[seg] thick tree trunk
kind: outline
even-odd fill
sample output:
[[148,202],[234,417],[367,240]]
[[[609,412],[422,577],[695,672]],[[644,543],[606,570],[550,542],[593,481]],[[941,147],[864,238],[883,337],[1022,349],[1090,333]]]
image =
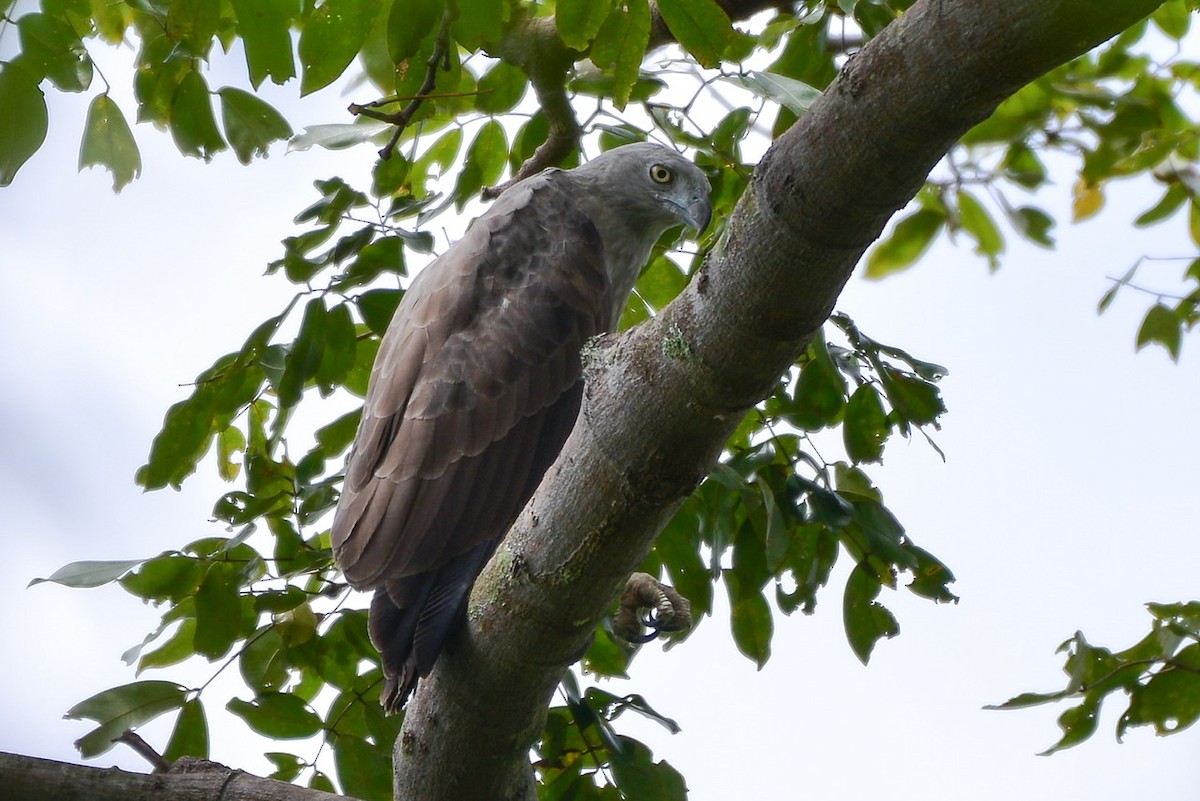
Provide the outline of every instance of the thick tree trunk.
[[935,164],[963,134],[1024,84],[1119,32],[1153,10],[1160,0],[1119,0],[1099,6],[1089,0],[922,0],[854,57],[822,98],[767,153],[730,223],[726,236],[684,293],[658,317],[605,344],[591,357],[584,411],[561,457],[474,588],[469,623],[410,704],[396,752],[396,798],[425,800],[534,799],[528,750],[536,741],[551,694],[565,669],[587,646],[597,623],[672,514],[712,466],[741,416],[770,390],[824,321],[859,258],[893,213],[911,199]]

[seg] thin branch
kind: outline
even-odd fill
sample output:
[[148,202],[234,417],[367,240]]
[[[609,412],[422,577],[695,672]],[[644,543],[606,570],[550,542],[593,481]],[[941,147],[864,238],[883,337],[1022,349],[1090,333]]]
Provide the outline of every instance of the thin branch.
[[523,70],[528,75],[539,105],[549,124],[549,136],[522,165],[510,180],[497,186],[484,188],[481,194],[484,199],[493,199],[509,187],[549,167],[558,165],[578,146],[582,131],[566,88],[568,72],[582,54],[567,47],[559,37],[552,17],[526,18],[520,25],[515,25],[496,47],[493,54]]
[[539,104],[549,123],[549,136],[522,165],[510,180],[496,186],[483,188],[481,195],[487,201],[500,195],[507,188],[550,167],[558,165],[578,146],[581,135],[581,128],[574,114],[566,88],[564,71],[551,78],[538,71],[531,76],[531,82],[537,96]]
[[170,770],[172,763],[153,749],[142,737],[132,730],[127,730],[113,740],[115,742],[124,743],[150,763],[155,773],[161,773]]
[[431,55],[426,63],[426,75],[419,89],[402,110],[393,114],[388,114],[377,111],[376,107],[400,100],[391,98],[364,104],[351,104],[348,109],[351,114],[366,116],[395,126],[388,144],[379,151],[380,158],[386,160],[392,156],[400,137],[425,100],[433,97],[438,68],[449,72],[450,66],[448,55],[450,26],[453,18],[448,9],[443,16]]

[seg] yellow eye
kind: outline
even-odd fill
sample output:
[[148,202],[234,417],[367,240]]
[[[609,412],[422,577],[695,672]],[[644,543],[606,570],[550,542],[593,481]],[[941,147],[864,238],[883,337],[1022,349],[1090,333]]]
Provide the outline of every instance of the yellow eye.
[[670,183],[673,179],[673,172],[667,167],[660,164],[655,164],[650,169],[649,173],[651,178],[655,183],[662,184]]

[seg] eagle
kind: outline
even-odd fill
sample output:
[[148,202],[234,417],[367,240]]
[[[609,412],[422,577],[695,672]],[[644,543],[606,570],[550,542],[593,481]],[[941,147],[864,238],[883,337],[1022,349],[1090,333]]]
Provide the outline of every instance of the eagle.
[[579,413],[583,389],[580,349],[594,336],[613,330],[654,244],[668,229],[681,224],[703,232],[712,214],[707,177],[696,165],[668,147],[644,142],[617,147],[572,170],[549,169],[507,188],[462,238],[415,277],[398,306],[378,351],[332,527],[334,560],[354,589],[374,591],[368,614],[369,635],[381,654],[384,682],[380,701],[389,713],[400,711],[421,677],[427,676],[464,611],[471,585],[559,453]]

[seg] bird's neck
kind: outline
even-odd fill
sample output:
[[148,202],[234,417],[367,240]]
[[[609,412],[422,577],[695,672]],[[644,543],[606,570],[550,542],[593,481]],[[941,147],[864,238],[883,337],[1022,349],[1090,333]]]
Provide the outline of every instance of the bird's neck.
[[667,226],[657,226],[633,209],[610,202],[602,192],[595,191],[584,181],[577,194],[584,211],[596,227],[604,244],[604,258],[613,299],[613,312],[609,324],[610,330],[614,330],[631,292],[642,270],[648,262],[651,250]]

